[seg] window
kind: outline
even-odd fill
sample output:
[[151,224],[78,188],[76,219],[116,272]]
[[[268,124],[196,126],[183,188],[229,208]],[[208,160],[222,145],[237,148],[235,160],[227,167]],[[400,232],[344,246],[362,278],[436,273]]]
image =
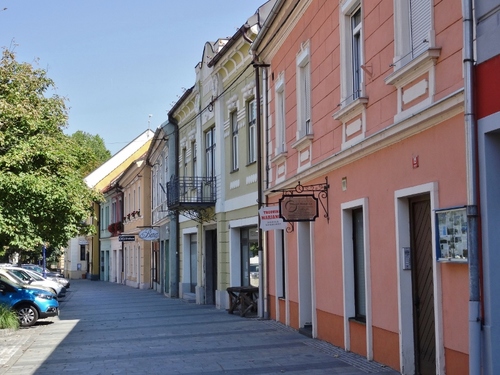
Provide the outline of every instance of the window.
[[137,202],[136,191],[134,188],[133,193],[133,211],[135,211],[137,206]]
[[356,320],[365,321],[366,319],[366,302],[365,279],[365,266],[364,243],[363,208],[357,208],[352,211],[353,248],[354,270],[355,313]]
[[196,141],[193,141],[191,144],[192,165],[192,177],[197,176],[197,150]]
[[187,149],[185,148],[184,147],[182,151],[183,165],[183,176],[186,177],[187,177],[188,173],[187,153]]
[[205,154],[206,158],[205,163],[206,163],[205,168],[205,176],[210,178],[215,176],[215,149],[216,145],[215,136],[215,128],[212,128],[205,133]]
[[86,251],[86,246],[84,245],[80,245],[80,259],[81,261],[85,261],[86,259],[86,254],[85,249]]
[[350,329],[350,325],[349,321],[353,320],[364,323],[371,321],[371,293],[369,281],[370,279],[370,250],[368,238],[369,232],[368,198],[361,198],[349,202],[345,202],[341,204],[342,213],[341,217],[342,237],[343,287],[344,301],[344,329],[348,338]]
[[258,243],[258,231],[257,227],[247,227],[245,228],[241,228],[240,232],[241,254],[241,286],[258,286],[254,283],[258,280],[258,249],[257,251]]
[[101,231],[106,229],[105,224],[104,211],[104,207],[101,207],[100,220],[100,229]]
[[286,147],[285,128],[285,100],[284,83],[284,79],[283,75],[280,75],[275,88],[276,96],[276,154],[280,154],[286,151]]
[[297,139],[304,137],[312,134],[311,113],[311,96],[310,73],[310,63],[309,46],[308,44],[302,47],[302,51],[298,54],[297,61],[297,101],[298,103],[297,108],[298,112],[297,116],[298,120],[297,129]]
[[342,5],[341,21],[341,54],[342,58],[341,65],[341,79],[342,105],[345,106],[358,99],[363,96],[363,76],[362,72],[363,58],[363,13],[359,1],[348,0]]
[[232,172],[237,170],[239,166],[238,161],[239,150],[238,145],[238,128],[237,115],[237,111],[233,111],[230,115],[231,126],[232,138],[231,136],[232,142],[231,148],[232,158],[231,168]]
[[360,97],[361,85],[361,49],[362,45],[361,32],[361,10],[362,9],[358,8],[351,17],[351,25],[352,47],[352,70],[353,74],[352,77],[353,99],[357,99]]
[[194,293],[196,292],[197,278],[197,234],[192,234],[189,236],[190,244],[190,256],[189,260],[190,274],[190,292]]
[[117,219],[117,204],[115,199],[113,199],[112,201],[112,205],[111,212],[112,210],[111,217],[111,223],[114,223],[120,220]]
[[249,149],[248,160],[249,164],[256,161],[257,148],[256,125],[256,101],[255,99],[247,103],[248,132],[248,151]]
[[187,149],[185,148],[184,147],[182,151],[183,163],[183,174],[184,180],[183,178],[182,194],[186,194],[187,190],[187,179],[186,179],[188,171],[187,154]]
[[104,225],[105,230],[107,227],[108,229],[108,227],[110,223],[110,219],[109,206],[108,204],[105,208]]
[[170,178],[168,172],[169,172],[168,159],[168,152],[164,157],[164,162],[163,166],[160,162],[160,166],[163,167],[164,172],[164,176],[159,175],[163,182],[168,182]]
[[433,21],[432,14],[432,4],[431,0],[395,0],[395,54],[394,65],[398,68],[403,66],[422,53],[434,45]]

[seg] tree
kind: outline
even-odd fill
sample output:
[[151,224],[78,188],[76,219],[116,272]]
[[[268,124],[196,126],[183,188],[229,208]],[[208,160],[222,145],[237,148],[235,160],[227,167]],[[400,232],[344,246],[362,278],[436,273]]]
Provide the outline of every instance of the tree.
[[72,134],[71,138],[80,145],[80,147],[87,149],[86,153],[91,159],[84,164],[81,173],[86,176],[102,165],[105,162],[111,158],[111,153],[105,146],[104,140],[98,135],[93,135],[79,130]]
[[49,243],[53,248],[67,245],[68,240],[87,230],[85,220],[93,215],[92,203],[101,200],[101,194],[88,188],[83,179],[87,164],[94,158],[88,155],[88,147],[83,147],[71,137],[64,134],[63,130],[67,125],[67,111],[65,99],[55,94],[50,95],[55,83],[48,77],[43,69],[36,69],[30,64],[17,62],[12,51],[4,49],[0,62],[0,251],[6,249],[39,250],[42,243]]

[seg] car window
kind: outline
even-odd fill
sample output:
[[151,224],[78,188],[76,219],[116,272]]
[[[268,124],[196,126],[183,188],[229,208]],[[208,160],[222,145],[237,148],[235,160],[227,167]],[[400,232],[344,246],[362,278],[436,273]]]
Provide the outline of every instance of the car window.
[[12,273],[21,279],[25,281],[29,281],[30,279],[29,275],[21,271],[17,270],[11,270]]

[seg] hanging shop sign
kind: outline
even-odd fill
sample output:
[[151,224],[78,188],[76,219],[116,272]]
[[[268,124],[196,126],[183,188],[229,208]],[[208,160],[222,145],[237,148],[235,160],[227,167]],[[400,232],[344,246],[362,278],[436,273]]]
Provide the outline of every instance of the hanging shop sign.
[[[325,177],[325,183],[314,184],[310,185],[302,185],[299,180],[296,187],[273,190],[270,192],[282,192],[282,196],[279,200],[279,216],[285,222],[314,221],[318,216],[318,201],[323,209],[325,217],[329,223],[328,198],[328,194],[329,186],[327,177]],[[293,231],[293,223],[290,230]]]
[[260,229],[267,231],[277,229],[283,230],[287,228],[287,224],[284,221],[280,216],[280,211],[278,206],[270,206],[266,207],[261,207],[259,211],[260,223]]
[[122,242],[128,242],[135,241],[135,235],[119,235],[119,241]]
[[279,201],[280,216],[285,222],[314,221],[318,216],[318,199],[313,195],[304,194],[300,195],[293,195],[283,196]]
[[145,228],[139,232],[139,236],[141,239],[151,241],[159,239],[160,235],[158,230],[151,228]]

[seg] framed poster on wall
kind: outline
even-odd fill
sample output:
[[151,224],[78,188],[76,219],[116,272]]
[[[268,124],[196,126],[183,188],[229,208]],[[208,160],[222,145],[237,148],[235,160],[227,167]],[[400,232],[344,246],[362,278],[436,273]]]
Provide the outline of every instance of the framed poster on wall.
[[451,262],[466,263],[468,260],[468,242],[467,238],[468,232],[467,216],[465,207],[457,207],[452,208],[436,210],[437,240],[437,260],[443,262]]

